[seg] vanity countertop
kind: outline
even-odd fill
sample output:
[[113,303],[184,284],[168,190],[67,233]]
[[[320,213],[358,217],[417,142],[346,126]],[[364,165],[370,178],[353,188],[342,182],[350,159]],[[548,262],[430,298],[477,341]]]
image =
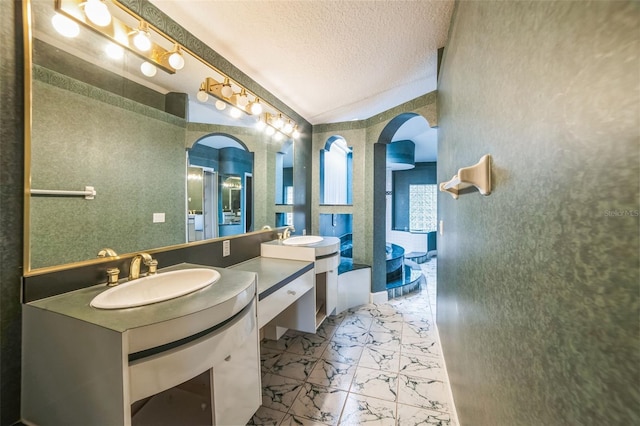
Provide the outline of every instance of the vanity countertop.
[[267,242],[261,243],[261,253],[263,257],[286,258],[304,260],[314,260],[326,256],[330,256],[340,251],[340,239],[336,237],[323,237],[323,240],[316,243],[297,246],[292,245],[288,246],[282,243],[282,240],[274,240]]
[[[251,300],[254,296],[256,291],[256,273],[183,263],[160,269],[158,273],[190,268],[205,268],[217,270],[221,276],[219,280],[211,285],[195,292],[176,298],[157,303],[131,308],[109,310],[93,308],[89,304],[94,297],[109,288],[104,284],[97,285],[31,302],[26,305],[53,312],[118,332],[122,332],[184,317],[219,306],[224,306],[224,310],[231,315],[242,310]],[[233,298],[237,299],[235,303],[229,303]]]
[[282,287],[307,272],[313,269],[314,262],[263,257],[257,257],[232,266],[228,268],[233,270],[253,272],[258,275],[258,300],[262,300]]

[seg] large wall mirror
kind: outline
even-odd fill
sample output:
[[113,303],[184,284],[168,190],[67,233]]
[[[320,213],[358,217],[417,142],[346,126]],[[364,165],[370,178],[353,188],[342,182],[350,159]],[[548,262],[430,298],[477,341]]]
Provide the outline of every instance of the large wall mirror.
[[[248,114],[232,117],[230,105],[222,105],[197,94],[208,77],[224,80],[216,70],[156,33],[150,32],[152,42],[170,52],[178,50],[182,55],[185,67],[168,73],[159,66],[149,66],[142,56],[112,43],[109,38],[85,25],[68,25],[55,10],[66,5],[78,8],[82,2],[75,0],[31,0],[32,20],[32,126],[27,156],[26,172],[30,174],[30,196],[26,204],[26,273],[93,259],[101,249],[108,247],[122,254],[249,232],[265,225],[275,226],[273,201],[276,191],[275,157],[285,142],[273,140],[255,127],[259,119]],[[220,148],[218,154],[227,168],[192,161],[188,153],[208,143],[203,137],[223,135],[241,145],[244,156],[227,147]],[[114,2],[106,2],[113,17],[131,28],[140,28],[140,21]],[[210,219],[205,220],[207,202],[218,204]]]

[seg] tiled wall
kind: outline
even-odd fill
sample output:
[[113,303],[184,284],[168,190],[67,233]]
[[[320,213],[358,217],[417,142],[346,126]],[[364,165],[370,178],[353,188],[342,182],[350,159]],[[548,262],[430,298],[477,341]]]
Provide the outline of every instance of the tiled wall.
[[491,2],[458,2],[439,79],[439,124],[438,181],[449,180],[460,167],[475,164],[484,153],[493,155],[493,193],[486,197],[472,191],[456,200],[442,192],[439,197],[439,214],[444,223],[444,236],[438,236],[438,327],[460,421],[464,425],[628,425],[640,423],[640,384],[639,270],[639,116],[638,88],[640,8],[633,2]]

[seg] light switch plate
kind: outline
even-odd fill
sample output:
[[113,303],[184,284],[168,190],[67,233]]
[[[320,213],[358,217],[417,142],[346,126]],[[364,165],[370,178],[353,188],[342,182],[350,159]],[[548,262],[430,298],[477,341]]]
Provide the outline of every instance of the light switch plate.
[[153,213],[153,223],[164,223],[165,221],[165,213]]
[[223,243],[223,257],[229,256],[230,254],[230,240],[224,240]]

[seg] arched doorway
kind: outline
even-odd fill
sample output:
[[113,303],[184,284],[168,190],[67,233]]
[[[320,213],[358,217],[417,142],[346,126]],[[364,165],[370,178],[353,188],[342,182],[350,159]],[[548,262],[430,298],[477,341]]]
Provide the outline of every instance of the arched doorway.
[[[430,127],[428,121],[420,114],[408,112],[398,115],[388,122],[381,132],[374,146],[374,187],[373,248],[372,292],[378,294],[388,290],[389,296],[403,294],[400,287],[404,286],[404,291],[410,291],[419,288],[416,279],[422,275],[420,266],[412,261],[418,259],[423,262],[427,254],[427,229],[422,225],[425,221],[421,221],[424,211],[420,202],[424,196],[425,187],[429,187],[429,195],[433,190],[436,178],[435,163],[437,155],[437,130]],[[415,271],[412,279],[411,268],[401,271],[401,282],[397,281],[398,277],[393,275],[394,283],[387,285],[389,279],[388,248],[402,246],[404,254],[410,255],[407,262]],[[397,184],[394,180],[395,176],[402,177]],[[395,292],[389,290],[392,286],[397,288]],[[402,282],[407,271],[406,282]],[[423,185],[427,180],[430,185]],[[413,282],[413,287],[408,285]]]

